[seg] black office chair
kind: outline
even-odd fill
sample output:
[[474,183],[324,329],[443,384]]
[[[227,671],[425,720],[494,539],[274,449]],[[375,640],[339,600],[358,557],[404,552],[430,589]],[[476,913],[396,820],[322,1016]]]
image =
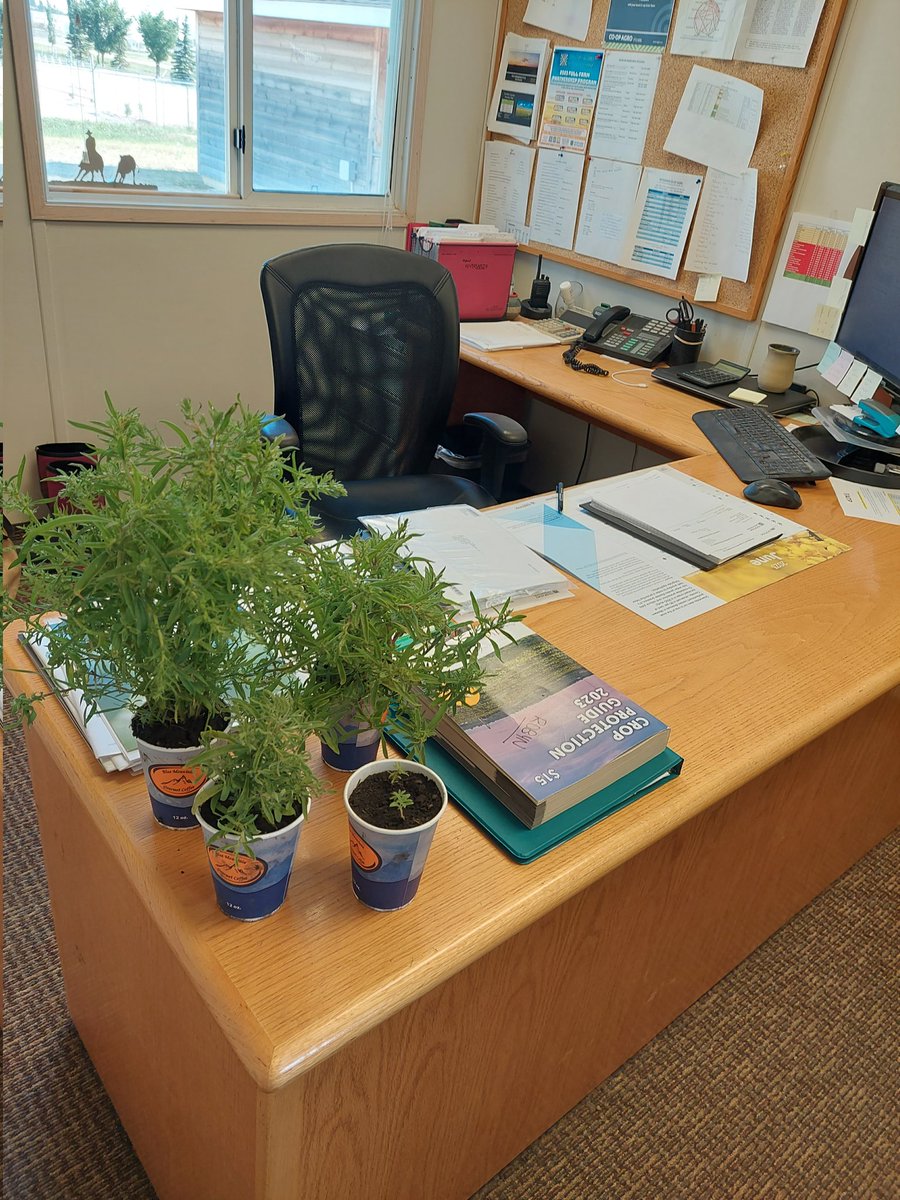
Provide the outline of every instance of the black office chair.
[[260,281],[272,351],[274,378],[274,411],[278,418],[263,421],[266,436],[281,436],[301,461],[317,473],[329,470],[347,486],[347,498],[325,499],[313,506],[330,536],[345,536],[361,529],[357,518],[458,502],[481,508],[493,503],[499,494],[505,462],[521,456],[528,437],[520,424],[500,414],[467,413],[465,423],[483,427],[481,484],[463,476],[429,473],[451,406],[458,373],[459,323],[456,289],[451,274],[438,263],[402,250],[363,243],[313,247],[284,254],[263,264]]

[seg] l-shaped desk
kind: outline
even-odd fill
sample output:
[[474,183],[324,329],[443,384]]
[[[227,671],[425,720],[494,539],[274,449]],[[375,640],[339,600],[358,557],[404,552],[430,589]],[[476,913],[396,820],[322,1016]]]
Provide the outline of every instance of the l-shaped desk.
[[[625,361],[617,367],[613,359],[590,357],[611,372],[606,378],[573,371],[562,360],[563,346],[486,352],[461,344],[460,395],[477,390],[481,407],[490,410],[490,402],[480,398],[491,391],[489,384],[499,379],[511,388],[533,395],[558,408],[626,438],[639,445],[676,459],[710,453],[711,445],[691,420],[692,413],[717,406],[652,380],[649,370],[629,376],[630,382],[646,382],[646,388],[635,387],[614,378],[614,374],[635,370]],[[490,375],[490,381],[479,377],[482,373]]]
[[[323,768],[333,789],[313,806],[284,907],[260,924],[236,924],[217,910],[199,830],[174,832],[155,825],[141,777],[104,775],[56,702],[44,704],[27,736],[46,870],[70,1013],[161,1200],[219,1200],[224,1193],[260,1200],[341,1200],[360,1193],[371,1200],[464,1200],[889,832],[900,817],[896,746],[900,717],[900,528],[844,517],[828,483],[806,490],[800,515],[812,529],[850,544],[850,551],[664,632],[580,583],[572,597],[529,611],[529,624],[670,723],[672,747],[685,757],[683,775],[526,866],[517,865],[451,805],[438,830],[418,895],[406,910],[386,915],[365,909],[352,895],[341,775]],[[736,495],[741,484],[716,455],[680,464],[687,472]],[[13,692],[27,686],[27,659],[10,628],[5,637],[5,677]]]

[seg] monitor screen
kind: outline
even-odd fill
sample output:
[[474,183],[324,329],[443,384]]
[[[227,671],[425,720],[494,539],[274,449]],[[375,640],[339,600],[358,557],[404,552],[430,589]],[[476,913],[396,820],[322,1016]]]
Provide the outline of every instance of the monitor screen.
[[835,340],[838,344],[881,374],[895,396],[900,395],[900,184],[885,183],[881,186],[869,235],[858,263],[853,283]]

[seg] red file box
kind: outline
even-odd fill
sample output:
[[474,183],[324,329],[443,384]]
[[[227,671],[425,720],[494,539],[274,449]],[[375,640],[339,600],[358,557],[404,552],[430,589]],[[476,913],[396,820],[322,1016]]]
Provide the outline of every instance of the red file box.
[[461,321],[503,319],[507,310],[517,244],[512,242],[460,241],[435,242],[428,238],[429,225],[422,223],[410,223],[407,228],[407,249],[437,261],[451,272],[457,291]]

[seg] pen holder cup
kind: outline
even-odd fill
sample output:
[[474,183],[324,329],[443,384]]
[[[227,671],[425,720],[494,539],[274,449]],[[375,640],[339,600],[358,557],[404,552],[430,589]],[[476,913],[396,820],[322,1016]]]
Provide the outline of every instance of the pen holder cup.
[[673,333],[673,340],[669,356],[669,366],[679,366],[695,362],[699,359],[704,333],[676,328]]

